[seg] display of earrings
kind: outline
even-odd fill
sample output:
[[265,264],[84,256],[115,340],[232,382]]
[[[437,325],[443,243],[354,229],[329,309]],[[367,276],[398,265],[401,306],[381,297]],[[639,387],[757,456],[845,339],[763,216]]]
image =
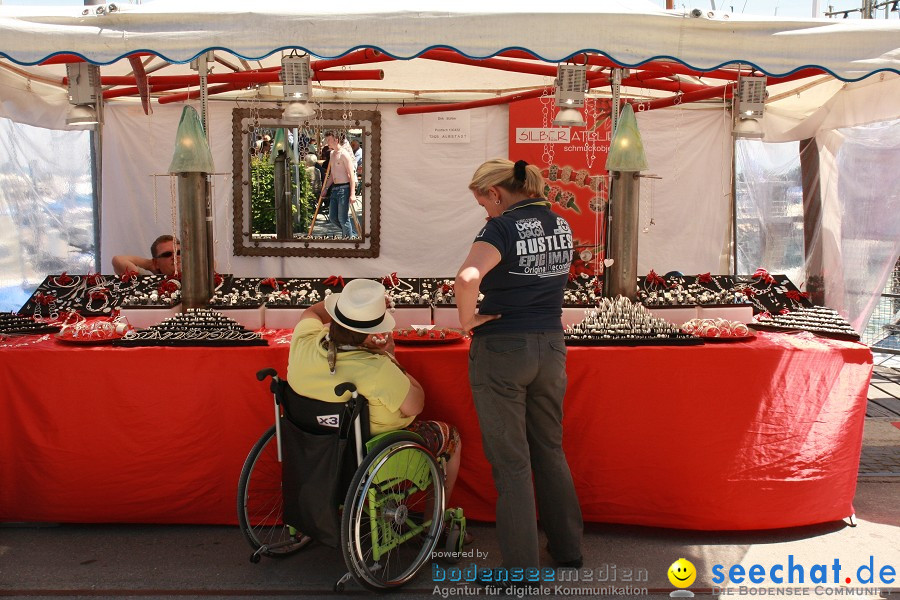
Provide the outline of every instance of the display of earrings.
[[735,288],[740,289],[754,306],[754,313],[758,314],[767,313],[772,315],[781,314],[787,311],[793,311],[803,307],[809,308],[814,306],[807,292],[801,292],[790,280],[787,276],[782,274],[774,275],[770,274],[764,269],[760,268],[751,276],[738,279],[735,283]]
[[10,312],[0,312],[0,335],[4,336],[15,335],[26,335],[33,334],[54,333],[60,331],[60,326],[40,322],[29,316],[20,315]]
[[564,290],[564,295],[563,306],[570,307],[595,306],[603,299],[602,292],[602,277],[597,276],[593,276],[587,273],[583,273],[570,277]]
[[403,279],[399,277],[395,271],[379,280],[385,287],[392,311],[399,306],[427,306],[431,297],[431,290],[428,294],[428,297],[424,297],[421,288],[421,281],[416,279]]
[[757,321],[751,324],[753,329],[772,331],[808,331],[822,336],[854,341],[858,341],[860,336],[841,315],[831,308],[815,306],[813,307],[800,307],[794,310],[779,314],[762,313],[756,317]]
[[73,275],[64,272],[60,274],[48,276],[38,287],[18,313],[31,315],[36,318],[57,319],[61,313],[68,311],[76,311],[86,316],[108,316],[122,303],[124,298],[130,293],[135,284],[131,279],[125,280],[113,276],[97,274]]
[[258,308],[266,302],[266,298],[274,293],[280,293],[286,281],[272,277],[264,278],[227,277],[224,283],[216,289],[214,294],[210,301],[210,305],[223,308]]
[[267,341],[257,333],[246,329],[238,323],[216,311],[208,309],[188,309],[187,312],[177,314],[150,328],[138,331],[129,331],[120,339],[113,343],[119,346],[258,346],[267,345]]
[[[420,281],[421,299],[424,304],[430,304],[433,306],[455,306],[456,300],[455,301],[454,287],[455,279],[451,278],[422,278]],[[483,298],[483,294],[479,293],[478,298],[479,303]]]
[[662,277],[651,270],[647,276],[638,279],[638,299],[646,306],[656,307],[667,306],[713,306],[746,304],[750,302],[742,288],[735,288],[731,276],[713,276],[708,273],[695,276],[673,275]]
[[129,308],[168,308],[178,305],[181,301],[181,281],[177,275],[173,277],[157,274],[133,277],[133,286],[121,301],[121,306]]
[[580,322],[565,328],[564,332],[567,345],[687,345],[703,344],[702,340],[696,336],[682,332],[678,327],[662,319],[653,317],[645,307],[619,295],[616,299],[603,298],[596,307],[585,311],[585,318]]
[[267,308],[292,307],[307,307],[321,300],[320,292],[314,288],[313,281],[305,279],[289,279],[284,281],[276,280],[275,285],[265,297],[265,304]]

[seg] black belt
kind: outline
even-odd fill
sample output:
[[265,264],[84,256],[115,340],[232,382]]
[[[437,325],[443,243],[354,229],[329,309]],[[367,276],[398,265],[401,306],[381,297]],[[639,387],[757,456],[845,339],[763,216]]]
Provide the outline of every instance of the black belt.
[[332,184],[334,188],[335,187],[339,187],[348,186],[351,184],[348,182],[346,183],[336,183]]

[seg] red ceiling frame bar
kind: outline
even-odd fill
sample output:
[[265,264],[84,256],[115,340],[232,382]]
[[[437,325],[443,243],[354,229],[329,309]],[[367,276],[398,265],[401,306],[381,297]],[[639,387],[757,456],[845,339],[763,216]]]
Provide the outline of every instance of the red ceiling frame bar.
[[720,96],[724,98],[728,98],[732,96],[734,87],[731,83],[721,86],[717,86],[664,98],[649,101],[631,100],[625,101],[629,104],[631,104],[635,111],[645,111],[698,101]]
[[349,53],[342,57],[334,59],[323,59],[311,61],[311,68],[315,71],[341,66],[346,66],[394,61],[395,59],[385,54],[370,48],[366,48]]
[[[158,99],[159,104],[165,104],[200,98],[201,90],[197,89],[188,92],[180,93],[162,97]],[[207,95],[213,95],[226,92],[238,90],[244,88],[246,84],[236,83],[230,83],[207,88]]]
[[131,65],[139,94],[143,111],[148,116],[150,112],[150,93],[148,81],[148,77],[145,71],[143,63],[140,57],[132,55],[127,58]]
[[[534,75],[556,77],[558,68],[554,65],[526,63],[495,58],[477,59],[468,58],[454,51],[446,50],[429,50],[422,54],[419,58],[493,69]],[[599,80],[608,80],[608,74],[600,72],[589,72],[587,74],[587,81],[592,82]]]
[[506,104],[523,100],[539,97],[545,94],[552,94],[555,88],[549,87],[493,98],[449,104],[441,104],[398,107],[397,111],[397,115],[415,114],[437,112],[447,112],[481,107],[495,105]]
[[[104,100],[120,97],[129,96],[135,96],[140,94],[139,89],[135,86],[130,87],[122,87],[115,89],[105,90],[103,93]],[[168,84],[166,85],[150,85],[150,94],[181,89],[185,87],[183,84]]]
[[[207,76],[208,83],[240,83],[247,84],[280,82],[280,74],[275,72],[234,72],[232,73],[211,74]],[[383,71],[379,69],[370,69],[366,70],[338,71],[321,71],[312,73],[312,80],[317,81],[366,80],[383,80]],[[150,85],[180,84],[184,86],[199,85],[199,75],[160,75],[146,78]],[[137,80],[135,76],[101,76],[101,85],[138,85]],[[63,84],[67,84],[67,78],[63,78]]]

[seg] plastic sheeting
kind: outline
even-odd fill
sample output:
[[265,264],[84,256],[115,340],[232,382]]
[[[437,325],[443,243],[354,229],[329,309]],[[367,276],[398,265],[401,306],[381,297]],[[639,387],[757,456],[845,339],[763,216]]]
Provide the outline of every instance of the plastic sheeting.
[[735,148],[737,231],[737,274],[752,275],[760,266],[773,273],[785,273],[801,290],[805,281],[803,194],[801,185],[800,160],[797,142],[771,144],[756,140],[738,139]]
[[[796,143],[769,144],[754,140],[739,140],[736,146],[738,226],[738,274],[749,274],[761,267],[769,271],[787,274],[797,286],[804,290],[807,275],[818,271],[818,258],[810,255],[816,250],[821,253],[825,303],[843,314],[858,332],[863,331],[900,253],[900,172],[892,166],[900,163],[900,120],[823,132],[818,138],[820,176],[818,181],[808,181],[807,185],[818,183],[821,190],[821,219],[804,219],[804,210],[800,152]],[[815,152],[817,146],[810,144],[805,152]]]
[[829,187],[823,186],[823,202],[830,213],[830,228],[824,233],[826,240],[834,240],[834,252],[826,264],[826,301],[828,305],[842,311],[857,331],[862,331],[879,299],[879,295],[892,271],[900,253],[900,171],[896,167],[900,162],[900,119],[889,122],[838,130],[824,137],[831,138],[822,153],[830,153],[838,175]]
[[48,273],[72,272],[85,273],[94,272],[94,220],[89,131],[60,131],[31,127],[0,118],[0,311],[18,310]]

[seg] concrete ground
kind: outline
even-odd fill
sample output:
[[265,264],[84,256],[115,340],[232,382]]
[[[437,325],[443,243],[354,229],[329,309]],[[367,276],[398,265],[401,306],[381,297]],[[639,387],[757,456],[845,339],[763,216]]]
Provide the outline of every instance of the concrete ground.
[[[526,597],[572,596],[616,596],[666,598],[674,589],[666,576],[670,565],[681,556],[692,562],[698,574],[690,589],[700,597],[780,597],[802,595],[813,597],[900,598],[900,496],[900,477],[880,471],[874,462],[867,471],[862,464],[855,502],[857,526],[836,522],[800,528],[747,532],[696,532],[621,525],[587,524],[584,543],[585,563],[578,583],[544,584],[543,593]],[[285,559],[264,559],[258,564],[249,563],[250,549],[235,526],[86,525],[43,526],[6,524],[0,527],[0,596],[22,598],[261,598],[333,596],[332,585],[345,571],[340,551],[316,545]],[[489,594],[478,586],[440,581],[441,572],[429,564],[409,586],[389,594],[411,599]],[[900,429],[887,419],[866,419],[863,459],[873,454],[896,457],[900,449]],[[493,524],[469,523],[476,539],[470,548],[478,557],[464,558],[458,567],[499,565],[499,554]],[[717,585],[712,576],[717,564],[727,574],[733,565],[741,565],[747,573],[757,564],[765,574],[765,583],[748,586],[747,582]],[[791,562],[804,570],[804,583],[775,585],[769,577],[773,565],[784,565],[784,576]],[[839,560],[841,585],[810,583],[815,565],[824,565],[831,583],[835,560]],[[351,581],[343,595],[358,596],[370,594]],[[865,583],[871,563],[876,583]],[[435,562],[440,570],[451,567],[445,563]],[[551,564],[545,552],[544,564]]]

